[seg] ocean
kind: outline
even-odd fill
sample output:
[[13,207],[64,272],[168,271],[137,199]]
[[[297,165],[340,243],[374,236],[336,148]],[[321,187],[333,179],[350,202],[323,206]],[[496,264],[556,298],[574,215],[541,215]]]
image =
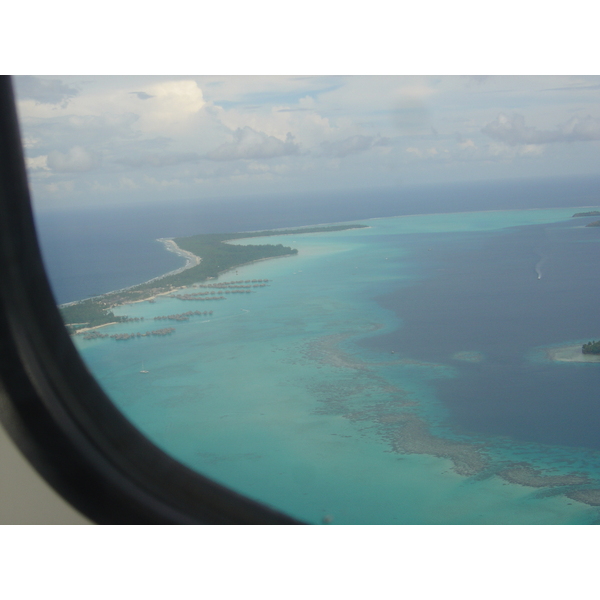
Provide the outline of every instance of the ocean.
[[59,304],[70,302],[140,283],[182,266],[182,260],[167,251],[156,239],[199,234],[272,229],[402,215],[528,208],[547,208],[567,206],[586,206],[598,203],[599,177],[569,178],[438,185],[296,194],[290,193],[265,196],[178,201],[170,200],[163,203],[120,207],[80,208],[59,211],[37,210],[35,214],[39,239],[53,291]]
[[[554,360],[564,349],[597,338],[599,282],[595,275],[600,229],[582,227],[589,219],[572,219],[573,213],[598,207],[598,180],[459,185],[411,190],[375,190],[306,198],[249,198],[244,201],[113,209],[37,215],[40,239],[57,302],[67,302],[140,282],[181,266],[181,259],[167,252],[155,239],[205,232],[250,230],[353,221],[370,227],[339,232],[255,238],[252,243],[281,243],[299,249],[299,255],[254,263],[222,275],[218,281],[270,280],[267,286],[208,305],[167,296],[115,309],[118,314],[145,318],[210,308],[214,313],[175,323],[173,336],[122,341],[73,338],[88,366],[121,411],[155,443],[187,465],[251,497],[312,523],[435,524],[583,524],[599,522],[600,456],[600,412],[594,391],[600,380],[600,364]],[[102,328],[105,333],[129,333],[150,327],[127,323]]]

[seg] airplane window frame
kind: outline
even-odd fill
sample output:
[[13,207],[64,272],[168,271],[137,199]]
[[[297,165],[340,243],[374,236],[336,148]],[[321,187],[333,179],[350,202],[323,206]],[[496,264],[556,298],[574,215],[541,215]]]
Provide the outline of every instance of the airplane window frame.
[[10,76],[1,75],[0,83],[0,420],[15,443],[44,479],[75,508],[98,524],[301,524],[298,520],[241,495],[186,467],[155,446],[128,421],[110,400],[88,370],[72,342],[60,316],[45,272],[35,229],[16,108]]

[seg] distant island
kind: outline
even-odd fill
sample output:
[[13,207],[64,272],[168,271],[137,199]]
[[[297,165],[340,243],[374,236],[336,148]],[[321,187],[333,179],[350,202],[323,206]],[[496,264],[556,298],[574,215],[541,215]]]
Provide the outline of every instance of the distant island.
[[281,244],[246,245],[228,244],[228,241],[250,238],[313,233],[334,232],[369,227],[365,225],[351,224],[276,230],[215,234],[203,234],[163,241],[173,247],[195,256],[199,259],[176,271],[129,288],[104,294],[96,297],[64,305],[59,308],[67,329],[72,333],[113,323],[126,322],[130,320],[127,316],[116,316],[110,309],[128,303],[150,300],[156,295],[168,293],[187,286],[215,278],[223,272],[260,260],[298,254],[298,250]]
[[[585,217],[600,216],[600,211],[596,210],[593,211],[577,213],[574,214],[573,217]],[[600,227],[600,220],[592,222],[586,224],[585,226],[588,227]]]
[[[558,362],[575,363],[600,363],[600,354],[592,352],[586,352],[584,349],[585,346],[591,347],[586,344],[582,345],[578,344],[576,345],[570,345],[550,347],[545,349],[545,354],[549,360]],[[594,344],[594,342],[590,342],[590,344]]]
[[582,350],[583,354],[600,354],[600,341],[593,341],[588,343],[587,343],[582,346]]

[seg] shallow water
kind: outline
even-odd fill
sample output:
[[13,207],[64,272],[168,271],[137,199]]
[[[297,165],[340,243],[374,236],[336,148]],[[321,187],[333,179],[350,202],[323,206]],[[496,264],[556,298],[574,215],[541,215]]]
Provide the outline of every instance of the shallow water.
[[[142,331],[168,326],[177,328],[173,336],[122,341],[75,339],[88,365],[121,410],[158,445],[189,466],[237,490],[309,522],[356,523],[591,523],[599,519],[598,509],[564,495],[575,490],[600,488],[600,445],[597,434],[600,412],[594,400],[600,365],[551,361],[545,349],[596,335],[598,284],[593,277],[599,231],[571,218],[575,208],[422,215],[368,220],[369,229],[252,239],[251,243],[281,243],[299,249],[299,255],[254,263],[223,275],[218,280],[270,279],[268,286],[218,302],[190,302],[167,297],[119,308],[117,313],[146,319],[143,323],[128,323],[102,328],[107,333]],[[214,310],[213,316],[194,316],[187,322],[152,321],[154,316],[181,313],[190,310]],[[545,469],[545,475],[569,477],[541,485],[534,469]]]

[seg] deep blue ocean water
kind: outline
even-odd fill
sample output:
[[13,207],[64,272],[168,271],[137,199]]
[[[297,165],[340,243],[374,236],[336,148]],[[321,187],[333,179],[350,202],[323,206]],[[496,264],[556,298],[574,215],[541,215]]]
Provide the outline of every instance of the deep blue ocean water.
[[[600,448],[600,414],[596,390],[600,384],[600,372],[595,365],[570,365],[576,376],[568,378],[553,365],[533,364],[522,359],[531,347],[555,344],[560,341],[600,337],[600,280],[596,266],[600,249],[600,237],[596,228],[574,227],[571,221],[520,227],[495,232],[457,233],[408,236],[397,242],[411,249],[411,257],[424,280],[377,298],[382,306],[395,312],[403,323],[402,329],[370,339],[365,345],[374,349],[401,352],[419,360],[438,362],[446,360],[456,348],[475,349],[485,355],[486,360],[476,363],[455,361],[461,377],[438,384],[437,394],[451,413],[449,422],[453,427],[471,433],[511,436],[522,441]],[[484,400],[486,411],[478,410]]]
[[[269,287],[213,305],[214,316],[177,324],[174,336],[127,341],[74,339],[89,367],[117,405],[152,440],[186,464],[246,494],[314,523],[330,515],[336,523],[588,523],[599,521],[598,509],[563,496],[574,486],[538,488],[509,482],[495,473],[515,461],[550,474],[586,473],[591,482],[574,487],[600,489],[600,408],[596,400],[600,365],[550,360],[546,350],[579,344],[599,335],[597,262],[600,229],[582,227],[589,219],[572,219],[573,207],[598,206],[598,182],[589,181],[457,186],[407,192],[375,191],[306,199],[247,199],[243,202],[111,210],[39,217],[40,235],[58,301],[67,301],[136,283],[181,265],[154,239],[202,232],[248,230],[366,219],[371,228],[330,234],[295,235],[252,240],[257,243],[281,243],[299,248],[299,256],[255,263],[221,278],[270,278]],[[481,449],[492,463],[475,477],[456,474],[445,450],[439,450],[439,439],[459,441]],[[150,318],[197,308],[197,304],[163,296],[155,302],[119,307],[120,314]],[[418,418],[437,439],[418,432],[411,437],[418,450],[412,453],[393,451],[406,418]],[[128,332],[138,326],[127,323],[104,328],[107,333]],[[79,265],[76,278],[69,270],[74,260]],[[105,242],[111,249],[98,258]],[[138,374],[142,363],[150,374]]]

